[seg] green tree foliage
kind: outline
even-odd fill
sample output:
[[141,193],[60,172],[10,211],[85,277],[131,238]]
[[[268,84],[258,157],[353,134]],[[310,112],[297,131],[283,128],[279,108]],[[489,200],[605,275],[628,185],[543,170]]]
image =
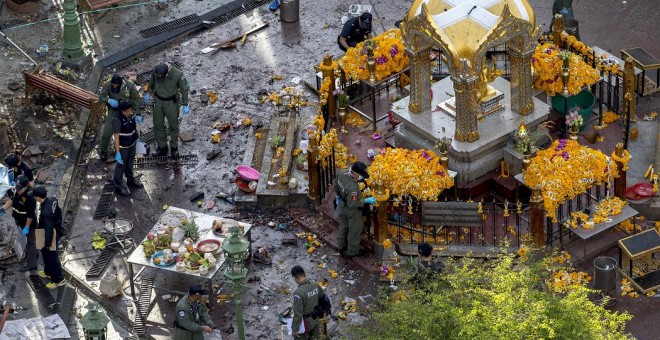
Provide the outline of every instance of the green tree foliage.
[[351,339],[467,339],[471,340],[516,339],[631,339],[625,332],[625,323],[633,317],[629,313],[610,312],[601,305],[593,303],[589,298],[591,290],[579,285],[572,286],[560,293],[548,289],[544,282],[552,279],[552,259],[531,253],[518,258],[512,255],[489,261],[470,259],[447,262],[444,273],[438,278],[418,289],[410,284],[402,284],[399,290],[391,293],[377,311],[371,314],[365,323],[351,328],[346,336]]

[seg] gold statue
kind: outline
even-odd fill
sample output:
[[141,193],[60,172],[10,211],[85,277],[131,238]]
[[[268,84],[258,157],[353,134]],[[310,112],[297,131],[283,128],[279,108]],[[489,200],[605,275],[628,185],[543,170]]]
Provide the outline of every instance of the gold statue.
[[505,72],[496,69],[495,62],[491,57],[491,62],[489,67],[486,61],[485,55],[482,60],[482,68],[481,72],[479,76],[479,90],[478,97],[481,102],[485,102],[496,94],[496,90],[492,87],[488,85],[493,81],[499,76]]

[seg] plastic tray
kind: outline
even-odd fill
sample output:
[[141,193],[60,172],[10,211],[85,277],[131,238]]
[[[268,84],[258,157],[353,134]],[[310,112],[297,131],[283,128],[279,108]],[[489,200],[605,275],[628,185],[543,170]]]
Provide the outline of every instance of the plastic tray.
[[240,178],[248,182],[253,181],[258,181],[260,176],[260,173],[256,170],[246,165],[240,165],[236,167],[237,172]]

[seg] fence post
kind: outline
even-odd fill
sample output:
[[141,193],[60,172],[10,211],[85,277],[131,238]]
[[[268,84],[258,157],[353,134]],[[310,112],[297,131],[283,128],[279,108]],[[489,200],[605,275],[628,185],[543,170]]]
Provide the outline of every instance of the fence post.
[[[534,246],[540,248],[545,244],[544,236],[544,214],[543,199],[540,188],[532,188],[532,193],[530,199],[530,232]],[[523,173],[527,170],[531,163],[531,159],[529,155],[524,155],[523,162]]]
[[329,68],[332,64],[332,56],[328,54],[325,54],[323,62],[324,68],[322,68],[323,80],[327,77],[330,79],[329,92],[327,100],[328,112],[328,122],[326,122],[326,126],[330,126],[330,120],[335,118],[336,102],[336,98],[333,93],[335,90],[335,80],[334,69]]
[[384,248],[383,243],[387,238],[388,234],[387,211],[387,207],[388,201],[383,201],[385,202],[380,202],[376,208],[376,218],[373,224],[374,226],[374,241],[375,245],[374,249],[377,261],[381,261],[383,256]]
[[[623,170],[624,164],[618,161],[615,161],[618,170],[619,176],[614,178],[614,195],[619,198],[625,201],[627,200],[626,194],[625,194],[627,182],[626,184],[626,172],[627,171]],[[623,143],[620,142],[616,144],[614,153],[619,157],[622,158],[624,157],[624,151]]]
[[315,132],[310,134],[309,142],[307,150],[308,162],[308,176],[309,180],[308,191],[308,196],[312,202],[317,203],[319,184],[318,162],[317,158],[318,152],[318,143],[317,136],[320,136],[321,132],[316,130]]
[[[636,105],[635,96],[637,86],[636,85],[636,78],[634,70],[634,62],[632,58],[628,57],[625,61],[624,68],[624,94],[629,93],[631,94],[630,100],[623,100],[623,112],[629,112],[630,120],[634,122],[636,121],[635,109]],[[643,88],[642,91],[643,94]]]
[[534,246],[539,248],[543,246],[545,242],[544,237],[544,222],[543,224],[544,216],[543,199],[540,189],[532,189],[532,194],[530,200],[530,231],[532,239]]

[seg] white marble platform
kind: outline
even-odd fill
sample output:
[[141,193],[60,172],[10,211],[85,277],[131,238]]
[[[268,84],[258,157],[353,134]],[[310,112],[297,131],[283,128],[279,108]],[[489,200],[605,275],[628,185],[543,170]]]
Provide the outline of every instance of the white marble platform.
[[[458,173],[458,181],[464,183],[474,180],[497,168],[504,157],[504,148],[512,139],[512,132],[516,130],[523,118],[527,127],[533,129],[548,117],[550,106],[534,97],[534,111],[527,115],[523,116],[511,110],[509,81],[499,76],[491,85],[496,89],[504,94],[504,98],[499,102],[504,105],[504,110],[492,114],[478,122],[480,138],[473,142],[463,142],[453,141],[449,154],[450,162],[448,167]],[[436,109],[438,105],[453,96],[454,90],[452,80],[448,77],[437,82],[432,85],[433,95],[431,112],[413,113],[408,111],[409,96],[395,103],[392,110],[396,118],[402,122],[396,129],[395,139],[397,147],[432,149],[436,141],[444,137],[453,138],[455,130],[455,118],[448,114]]]

